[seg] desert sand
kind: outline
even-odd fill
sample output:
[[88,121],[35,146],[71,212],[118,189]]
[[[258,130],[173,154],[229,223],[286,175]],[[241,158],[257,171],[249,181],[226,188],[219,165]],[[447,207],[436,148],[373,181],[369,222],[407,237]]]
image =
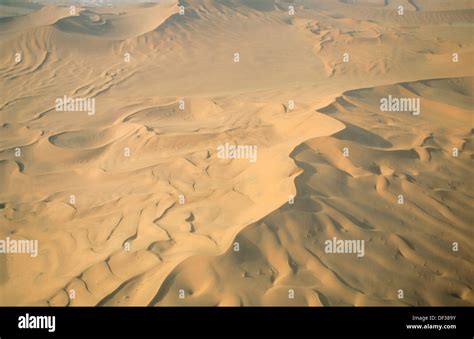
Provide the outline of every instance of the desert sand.
[[[474,7],[471,1],[411,0],[324,0],[304,1],[186,0],[182,14],[177,1],[102,6],[0,2],[0,238],[38,240],[38,254],[0,253],[0,305],[102,306],[153,305],[312,305],[474,305],[474,255],[472,168],[473,153]],[[351,253],[326,253],[325,241],[335,238],[365,240],[365,254],[361,257]],[[420,113],[381,110],[380,100],[391,96],[420,100]],[[224,144],[256,146],[256,160],[219,158],[217,148]],[[95,110],[57,110],[58,98],[94,98]]]

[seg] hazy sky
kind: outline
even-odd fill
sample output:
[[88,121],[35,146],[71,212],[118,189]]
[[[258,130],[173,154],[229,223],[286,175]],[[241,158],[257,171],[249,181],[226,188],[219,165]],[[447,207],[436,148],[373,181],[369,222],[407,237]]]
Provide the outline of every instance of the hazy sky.
[[0,3],[10,3],[25,2],[48,3],[86,3],[107,4],[128,3],[151,2],[163,2],[163,0],[0,0]]

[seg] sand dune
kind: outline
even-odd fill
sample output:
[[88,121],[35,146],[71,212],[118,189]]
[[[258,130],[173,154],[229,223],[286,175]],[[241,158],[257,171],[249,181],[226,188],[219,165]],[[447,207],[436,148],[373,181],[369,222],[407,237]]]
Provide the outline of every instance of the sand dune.
[[169,4],[157,5],[152,4],[136,6],[118,14],[97,13],[92,10],[85,10],[80,12],[78,16],[67,17],[56,22],[54,26],[62,31],[73,34],[82,34],[117,40],[121,40],[141,35],[157,28],[172,15],[178,13],[178,7],[173,3]]
[[[0,305],[472,305],[472,187],[470,167],[472,159],[473,52],[472,23],[474,12],[472,2],[460,0],[448,7],[442,1],[295,1],[296,15],[290,16],[285,1],[200,0],[184,2],[186,15],[180,15],[177,1],[108,7],[77,7],[72,15],[67,5],[25,6],[8,3],[0,5],[0,239],[38,239],[38,254],[0,254]],[[366,256],[325,254],[325,239],[365,239]],[[380,98],[389,96],[421,99],[421,115],[380,111]],[[254,157],[221,159],[219,146],[256,146]],[[93,106],[56,107],[64,99],[95,99]],[[395,10],[402,3],[407,12],[400,17]],[[459,243],[459,252],[451,251],[453,241]],[[397,298],[398,289],[404,289],[404,299]],[[396,202],[402,193],[405,204]],[[287,298],[291,288],[295,298]]]
[[[304,170],[296,180],[296,197],[294,205],[286,204],[239,234],[235,240],[241,244],[239,253],[231,249],[219,257],[199,257],[187,260],[172,272],[159,292],[158,305],[184,304],[189,305],[364,305],[473,305],[474,299],[471,288],[473,271],[472,262],[472,199],[470,169],[472,158],[472,78],[437,80],[386,86],[346,92],[336,102],[320,110],[346,124],[346,128],[330,137],[315,138],[297,147],[292,155],[297,165]],[[409,114],[381,113],[377,105],[380,94],[396,93],[410,87],[428,103],[419,118]],[[366,258],[361,259],[349,254],[336,257],[324,252],[324,239],[339,238],[363,238],[366,242]],[[452,252],[452,241],[458,241],[466,252],[462,255]],[[192,296],[183,301],[178,298],[180,287],[189,290]],[[398,194],[403,194],[406,200],[402,206],[397,204]],[[461,149],[459,157],[452,157],[452,147]],[[404,300],[398,300],[397,291],[401,288],[405,293]],[[288,301],[288,289],[294,289],[296,297]],[[438,102],[442,97],[443,109],[431,104],[432,100]],[[345,159],[341,150],[349,147],[350,156]]]

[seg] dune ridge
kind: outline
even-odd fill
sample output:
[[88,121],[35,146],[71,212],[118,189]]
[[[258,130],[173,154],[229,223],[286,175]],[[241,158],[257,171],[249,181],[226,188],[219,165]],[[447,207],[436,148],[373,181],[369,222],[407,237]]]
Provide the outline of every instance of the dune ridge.
[[[25,254],[0,254],[0,304],[68,306],[95,305],[410,305],[472,305],[472,259],[469,255],[472,188],[462,184],[468,179],[472,145],[472,5],[461,0],[448,9],[441,2],[411,1],[418,5],[400,19],[393,11],[403,0],[381,3],[321,1],[296,1],[296,16],[288,16],[287,3],[281,1],[202,0],[185,3],[186,15],[177,14],[177,3],[106,7],[77,7],[73,16],[65,6],[22,7],[0,6],[0,60],[0,238],[39,239],[39,255],[35,259]],[[324,256],[321,243],[332,236],[365,238],[367,251],[365,259]],[[377,99],[391,94],[422,99],[421,116],[379,112]],[[257,146],[257,159],[219,159],[218,147],[225,144]],[[95,113],[56,110],[55,101],[62,97],[95,99]],[[398,193],[406,194],[405,215],[393,207]],[[447,247],[449,241],[459,241],[461,250],[455,257]],[[395,297],[398,287],[407,291],[404,302]],[[454,146],[461,151],[456,161],[448,155]],[[296,291],[296,299],[286,299],[289,287]],[[349,147],[350,157],[340,156],[343,147]],[[240,242],[240,252],[233,252],[235,241]],[[452,62],[452,53],[459,52],[459,61]],[[288,206],[289,196],[296,196],[294,205]],[[341,59],[347,51],[350,62]],[[412,286],[425,286],[422,292]]]
[[[331,136],[312,139],[298,146],[292,153],[292,158],[303,171],[296,179],[296,193],[294,205],[287,204],[240,232],[235,241],[241,245],[239,253],[230,248],[220,257],[200,256],[182,262],[168,277],[158,294],[157,305],[290,305],[295,306],[366,305],[447,305],[468,306],[474,303],[471,286],[473,273],[472,238],[472,181],[469,164],[472,160],[472,87],[474,78],[465,78],[433,80],[348,91],[320,111],[343,122],[347,128]],[[379,93],[394,93],[410,89],[429,103],[442,99],[447,106],[440,109],[427,103],[420,119],[406,113],[382,113],[377,109]],[[324,240],[334,238],[363,238],[366,242],[366,256],[364,260],[348,254],[337,257],[324,252]],[[192,295],[184,301],[178,298],[180,288],[192,291]],[[458,242],[465,252],[459,254],[452,251],[452,241]],[[459,158],[451,156],[454,146],[460,150]],[[396,202],[400,193],[406,200],[402,206]],[[342,151],[345,146],[350,149],[350,156],[345,158]],[[405,299],[398,299],[398,289],[404,289]],[[288,300],[288,289],[294,290],[295,298]]]

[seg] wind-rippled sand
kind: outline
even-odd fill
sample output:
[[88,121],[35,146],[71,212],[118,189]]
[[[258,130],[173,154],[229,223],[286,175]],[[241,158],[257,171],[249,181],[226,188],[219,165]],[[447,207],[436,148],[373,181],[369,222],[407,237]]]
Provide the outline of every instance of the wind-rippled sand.
[[[123,5],[111,7],[77,7],[72,15],[69,6],[0,3],[0,239],[38,239],[38,257],[27,254],[0,254],[0,305],[473,305],[474,297],[472,158],[474,11],[471,1],[404,0],[384,1],[295,1],[295,15],[289,15],[287,1],[198,0],[187,2],[182,16],[176,3]],[[421,99],[420,114],[380,111],[380,99],[390,96]],[[325,253],[325,241],[332,238],[365,240],[365,255]],[[257,146],[257,159],[219,159],[217,148],[225,143]],[[62,97],[95,98],[95,113],[57,111],[55,101]],[[396,13],[399,5],[404,6],[404,15]]]

